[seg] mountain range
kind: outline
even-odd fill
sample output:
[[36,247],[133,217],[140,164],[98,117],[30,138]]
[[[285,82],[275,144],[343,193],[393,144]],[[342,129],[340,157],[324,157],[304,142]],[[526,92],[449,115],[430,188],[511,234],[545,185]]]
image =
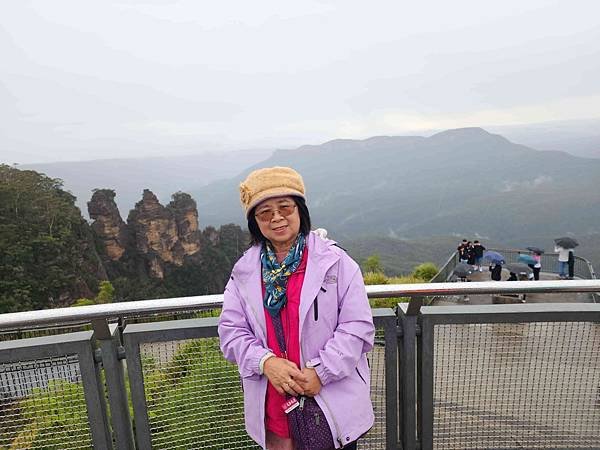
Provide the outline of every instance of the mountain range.
[[[47,175],[64,178],[66,187],[76,194],[83,211],[92,187],[115,189],[117,203],[124,216],[139,198],[143,188],[150,188],[163,200],[176,191],[185,190],[197,201],[200,225],[245,224],[239,201],[238,185],[250,171],[260,167],[282,165],[294,167],[303,175],[306,184],[308,203],[314,225],[327,228],[332,236],[361,257],[373,252],[368,248],[377,248],[391,273],[409,270],[408,262],[402,262],[386,250],[402,251],[400,257],[417,263],[426,260],[443,261],[455,247],[452,242],[463,237],[475,237],[499,245],[552,247],[552,238],[562,235],[574,235],[590,246],[582,245],[578,251],[600,266],[600,159],[578,157],[562,151],[536,150],[478,128],[464,128],[440,132],[430,136],[380,136],[362,140],[338,139],[318,145],[307,145],[291,150],[244,152],[182,158],[166,158],[105,162],[72,163],[71,171],[65,170],[65,163],[40,167]],[[87,185],[87,191],[74,190],[75,181]]]
[[197,200],[204,222],[213,225],[232,222],[241,224],[243,219],[238,201],[237,187],[249,172],[259,167],[286,165],[293,167],[303,175],[306,184],[310,210],[316,224],[333,229],[339,237],[351,237],[367,233],[395,238],[414,238],[447,234],[486,236],[499,240],[539,234],[593,233],[599,231],[600,215],[600,160],[575,157],[563,152],[539,151],[517,144],[479,128],[466,128],[446,131],[427,137],[375,137],[364,140],[335,140],[316,146],[304,146],[292,151],[278,151],[266,160],[245,170],[235,177],[215,182],[189,193]]

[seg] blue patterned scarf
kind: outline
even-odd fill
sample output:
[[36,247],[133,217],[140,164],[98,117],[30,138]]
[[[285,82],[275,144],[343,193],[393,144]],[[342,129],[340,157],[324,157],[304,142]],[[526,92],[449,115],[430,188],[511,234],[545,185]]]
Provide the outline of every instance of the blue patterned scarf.
[[277,260],[275,253],[270,243],[266,241],[263,246],[261,252],[262,277],[265,287],[265,296],[263,300],[264,306],[272,316],[276,316],[287,301],[287,282],[290,275],[295,272],[301,262],[305,246],[305,239],[304,235],[300,233],[297,238],[295,243],[290,249],[286,257],[280,264]]

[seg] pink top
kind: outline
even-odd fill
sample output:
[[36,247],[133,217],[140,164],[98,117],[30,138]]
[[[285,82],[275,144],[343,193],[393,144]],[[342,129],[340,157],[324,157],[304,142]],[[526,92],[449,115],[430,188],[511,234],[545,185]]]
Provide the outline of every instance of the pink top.
[[[287,287],[287,303],[280,311],[287,350],[287,358],[300,367],[299,319],[300,296],[305,274],[308,252],[305,246],[301,262],[296,271],[289,277]],[[285,401],[285,396],[278,393],[271,383],[268,383],[265,404],[265,415],[266,429],[285,439],[290,437],[287,416],[281,407]],[[267,331],[267,345],[277,357],[284,357],[280,351],[271,317],[268,311],[264,309]],[[264,294],[264,283],[263,285],[263,296]]]

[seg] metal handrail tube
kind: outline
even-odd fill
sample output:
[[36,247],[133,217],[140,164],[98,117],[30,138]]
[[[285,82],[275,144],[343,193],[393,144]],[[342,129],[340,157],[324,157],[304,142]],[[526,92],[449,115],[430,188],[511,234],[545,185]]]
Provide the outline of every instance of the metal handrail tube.
[[[12,330],[45,326],[89,322],[94,319],[114,319],[131,316],[148,316],[157,314],[217,308],[223,304],[223,294],[211,295],[126,302],[11,313],[0,315],[0,330]],[[368,298],[416,297],[486,294],[549,293],[600,292],[600,279],[588,280],[517,281],[508,283],[495,281],[459,283],[450,282],[444,283],[400,284],[394,285],[371,285],[366,287]]]
[[437,274],[428,282],[434,283],[447,281],[451,272],[454,268],[458,260],[457,255],[457,251],[454,251],[444,264],[439,270]]

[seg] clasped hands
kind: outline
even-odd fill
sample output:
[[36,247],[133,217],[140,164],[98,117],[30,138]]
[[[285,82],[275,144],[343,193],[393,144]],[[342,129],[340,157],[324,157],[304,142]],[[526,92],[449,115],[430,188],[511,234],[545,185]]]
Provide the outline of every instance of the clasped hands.
[[321,388],[321,382],[314,368],[305,368],[300,370],[296,364],[286,359],[273,356],[264,361],[263,372],[267,377],[269,381],[281,395],[285,393],[293,396],[304,395],[313,397],[318,394]]

